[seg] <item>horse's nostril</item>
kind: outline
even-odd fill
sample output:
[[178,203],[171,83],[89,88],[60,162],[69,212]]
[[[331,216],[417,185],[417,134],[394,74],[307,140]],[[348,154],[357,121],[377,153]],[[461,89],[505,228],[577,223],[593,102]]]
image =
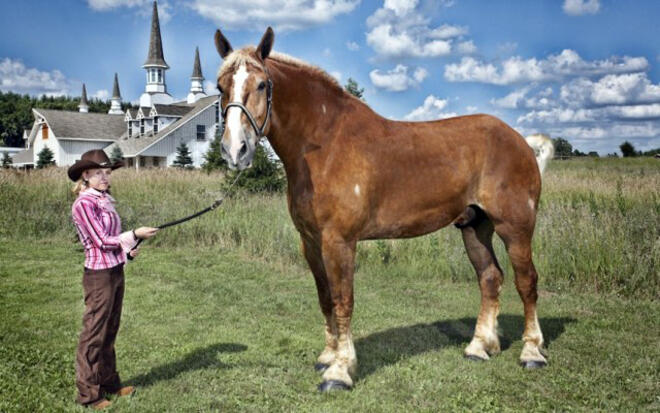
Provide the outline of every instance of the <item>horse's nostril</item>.
[[244,157],[247,152],[247,146],[246,142],[243,142],[241,147],[239,151],[239,157]]

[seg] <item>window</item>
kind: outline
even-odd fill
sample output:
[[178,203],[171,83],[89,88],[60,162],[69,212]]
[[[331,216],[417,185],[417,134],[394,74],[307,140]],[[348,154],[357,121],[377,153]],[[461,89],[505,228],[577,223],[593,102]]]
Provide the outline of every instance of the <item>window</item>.
[[197,140],[205,140],[206,138],[206,134],[205,125],[197,125]]
[[132,124],[130,121],[128,124],[128,136],[129,138],[132,137]]
[[158,77],[158,83],[163,83],[162,74],[162,69],[158,69],[157,71]]
[[156,115],[153,120],[153,130],[154,134],[156,134],[158,133],[158,129],[159,125],[158,122],[158,118]]
[[144,134],[144,119],[143,117],[140,121],[140,136],[143,136]]
[[153,160],[153,166],[155,167],[159,167],[159,159],[158,157],[154,157]]
[[47,140],[49,136],[49,132],[48,125],[45,123],[43,123],[42,126],[42,136],[43,140]]
[[219,99],[215,104],[215,120],[216,124],[219,124],[219,111],[220,113],[219,106]]
[[141,167],[145,167],[146,164],[145,157],[139,157],[139,166]]

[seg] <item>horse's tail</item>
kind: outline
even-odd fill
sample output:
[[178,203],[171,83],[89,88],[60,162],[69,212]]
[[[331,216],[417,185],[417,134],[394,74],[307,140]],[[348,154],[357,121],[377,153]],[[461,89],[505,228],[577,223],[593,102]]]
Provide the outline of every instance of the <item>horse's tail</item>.
[[543,172],[547,165],[548,160],[552,158],[554,154],[554,146],[552,141],[549,136],[542,134],[537,134],[526,137],[525,139],[527,143],[534,151],[541,175]]

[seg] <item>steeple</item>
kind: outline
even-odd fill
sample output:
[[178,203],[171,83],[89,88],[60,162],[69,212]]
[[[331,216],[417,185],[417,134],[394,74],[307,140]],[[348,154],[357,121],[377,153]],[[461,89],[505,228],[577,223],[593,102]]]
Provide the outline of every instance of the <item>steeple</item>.
[[153,1],[153,8],[149,48],[147,59],[142,67],[146,70],[147,80],[145,91],[140,98],[140,106],[149,107],[156,103],[161,104],[169,104],[173,102],[172,96],[167,93],[167,89],[165,81],[165,71],[170,68],[164,59],[157,6],[157,2]]
[[84,113],[88,113],[88,107],[89,109],[87,98],[86,86],[83,82],[82,89],[82,94],[80,104],[78,105],[79,109],[79,112]]
[[121,107],[121,98],[119,88],[118,77],[116,72],[114,78],[113,90],[113,94],[111,100],[111,107],[107,114],[112,114],[123,115],[124,113]]
[[187,97],[187,103],[191,104],[194,103],[201,98],[208,96],[204,93],[203,84],[204,78],[202,74],[198,46],[195,51],[195,55],[194,64],[193,70],[191,78],[191,88],[189,93]]
[[164,59],[162,44],[159,21],[157,6],[157,2],[153,1],[153,6],[151,28],[150,40],[148,56],[143,66],[145,68],[154,66],[169,69],[169,67]]

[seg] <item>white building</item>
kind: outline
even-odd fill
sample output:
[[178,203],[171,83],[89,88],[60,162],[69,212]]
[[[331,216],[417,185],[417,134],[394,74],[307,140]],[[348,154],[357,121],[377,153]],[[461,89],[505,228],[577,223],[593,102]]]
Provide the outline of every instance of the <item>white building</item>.
[[169,66],[164,59],[157,7],[154,0],[148,56],[142,67],[146,70],[146,84],[137,109],[122,110],[118,77],[115,73],[110,109],[108,114],[89,113],[85,84],[83,86],[79,112],[39,109],[32,109],[35,121],[29,133],[24,134],[26,149],[13,156],[15,167],[31,167],[37,164],[38,153],[46,146],[54,153],[53,159],[58,166],[71,166],[85,152],[92,149],[103,149],[110,157],[117,146],[121,149],[126,165],[138,169],[144,167],[164,167],[172,165],[177,156],[177,147],[184,142],[190,151],[194,167],[200,167],[204,161],[203,156],[207,151],[220,121],[218,102],[218,96],[207,96],[203,89],[203,79],[198,49],[195,50],[190,92],[185,100],[177,101],[167,92],[166,75]]

